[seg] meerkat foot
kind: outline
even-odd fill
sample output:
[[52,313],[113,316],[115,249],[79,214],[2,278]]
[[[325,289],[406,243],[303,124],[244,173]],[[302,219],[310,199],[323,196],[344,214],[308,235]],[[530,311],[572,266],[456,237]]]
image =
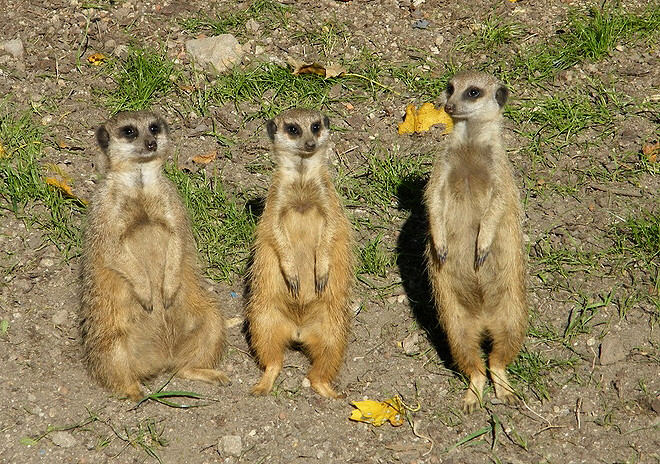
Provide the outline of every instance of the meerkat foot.
[[329,382],[317,381],[313,381],[315,382],[310,381],[311,386],[319,395],[323,397],[336,399],[340,398],[345,397],[345,395],[341,395],[336,392],[331,386]]
[[178,377],[189,380],[202,381],[208,383],[213,383],[223,385],[228,385],[231,383],[229,377],[221,371],[213,369],[195,368],[185,368],[176,373]]
[[140,387],[139,383],[136,383],[125,389],[122,394],[132,401],[137,402],[141,400],[146,396]]
[[491,376],[493,381],[496,397],[505,404],[510,405],[520,404],[520,399],[511,385],[508,380],[505,369],[499,369],[491,368]]
[[448,249],[445,245],[440,247],[436,247],[435,250],[436,258],[440,264],[444,264],[446,262],[448,254]]
[[272,366],[267,366],[260,380],[251,390],[251,394],[255,396],[262,396],[266,395],[270,392],[275,381],[281,370],[281,366],[277,366],[271,365]]
[[484,387],[487,379],[485,375],[480,373],[471,375],[470,380],[470,384],[466,393],[463,399],[462,406],[464,413],[470,413],[477,409],[482,407],[482,396]]

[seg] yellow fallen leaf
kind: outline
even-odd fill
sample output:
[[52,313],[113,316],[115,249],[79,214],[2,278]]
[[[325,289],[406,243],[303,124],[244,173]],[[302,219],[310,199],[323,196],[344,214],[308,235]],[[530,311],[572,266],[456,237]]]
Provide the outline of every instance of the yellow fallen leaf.
[[9,158],[9,156],[5,150],[1,142],[0,145],[0,158]]
[[98,66],[104,64],[107,58],[104,54],[103,54],[99,52],[91,55],[87,58],[88,62],[94,66]]
[[349,420],[370,423],[375,426],[380,426],[388,421],[394,426],[401,426],[404,422],[404,407],[399,397],[397,396],[381,402],[373,400],[355,401],[351,403],[358,409],[353,410]]
[[65,195],[76,200],[85,205],[87,205],[88,201],[81,198],[74,194],[72,190],[71,186],[69,186],[66,180],[61,180],[55,177],[45,177],[44,179],[45,183],[53,187],[58,190]]
[[71,187],[64,181],[59,180],[54,177],[46,177],[45,180],[46,184],[53,186],[67,195],[71,197],[74,197]]
[[444,108],[436,109],[433,103],[425,103],[417,110],[415,106],[411,104],[406,107],[406,114],[403,123],[399,124],[398,129],[399,134],[427,131],[435,124],[441,124],[445,125],[445,129],[441,134],[447,134],[451,132],[453,128],[453,122],[450,116],[444,110]]

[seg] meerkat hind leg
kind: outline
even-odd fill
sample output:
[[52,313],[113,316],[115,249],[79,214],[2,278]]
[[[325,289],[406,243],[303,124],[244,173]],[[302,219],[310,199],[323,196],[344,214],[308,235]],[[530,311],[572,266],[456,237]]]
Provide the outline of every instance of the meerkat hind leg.
[[266,322],[262,319],[259,324],[267,324],[267,327],[253,327],[253,330],[260,332],[258,338],[260,342],[254,345],[254,351],[259,362],[264,368],[264,372],[259,382],[251,389],[251,394],[257,396],[268,394],[281,371],[283,366],[284,352],[292,339],[290,325],[282,321],[274,323],[270,322]]
[[345,342],[337,337],[332,337],[332,333],[318,333],[324,329],[322,327],[315,330],[307,331],[303,337],[302,342],[311,359],[311,366],[307,376],[311,386],[320,396],[331,398],[338,398],[342,397],[331,387],[331,381],[336,375],[340,367],[343,357]]
[[463,410],[468,413],[481,406],[482,402],[482,393],[487,381],[485,364],[481,356],[482,352],[481,344],[483,332],[483,328],[480,322],[470,315],[466,307],[459,303],[454,296],[444,300],[441,314],[448,339],[452,356],[459,370],[467,375],[470,381],[468,389],[463,400]]

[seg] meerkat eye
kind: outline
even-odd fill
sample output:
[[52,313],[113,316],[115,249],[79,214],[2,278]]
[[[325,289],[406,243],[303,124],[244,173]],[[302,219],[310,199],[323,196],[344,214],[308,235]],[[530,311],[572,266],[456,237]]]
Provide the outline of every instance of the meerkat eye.
[[291,124],[290,124],[286,126],[286,131],[290,134],[296,136],[300,134],[300,131],[297,125]]
[[316,122],[311,125],[311,129],[312,133],[316,134],[317,133],[321,130],[321,126],[322,127],[320,122]]
[[470,98],[475,99],[481,96],[481,90],[475,87],[470,87],[467,91],[466,89],[465,96],[466,96]]
[[129,126],[125,126],[120,129],[121,135],[127,139],[132,140],[136,138],[138,134],[138,131],[136,127],[131,125],[127,125]]
[[454,91],[454,87],[453,84],[449,83],[446,88],[446,91],[447,95],[452,95]]
[[156,135],[160,133],[161,132],[161,128],[159,124],[155,123],[154,123],[149,126],[149,132],[150,130],[151,134]]

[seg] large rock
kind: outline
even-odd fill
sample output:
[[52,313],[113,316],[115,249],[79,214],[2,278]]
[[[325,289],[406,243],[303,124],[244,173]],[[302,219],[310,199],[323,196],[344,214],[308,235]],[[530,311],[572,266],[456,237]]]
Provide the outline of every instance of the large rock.
[[187,40],[185,44],[186,49],[192,59],[201,65],[207,67],[211,66],[216,72],[221,73],[240,63],[244,53],[240,44],[236,38],[230,34],[223,34],[207,38]]

